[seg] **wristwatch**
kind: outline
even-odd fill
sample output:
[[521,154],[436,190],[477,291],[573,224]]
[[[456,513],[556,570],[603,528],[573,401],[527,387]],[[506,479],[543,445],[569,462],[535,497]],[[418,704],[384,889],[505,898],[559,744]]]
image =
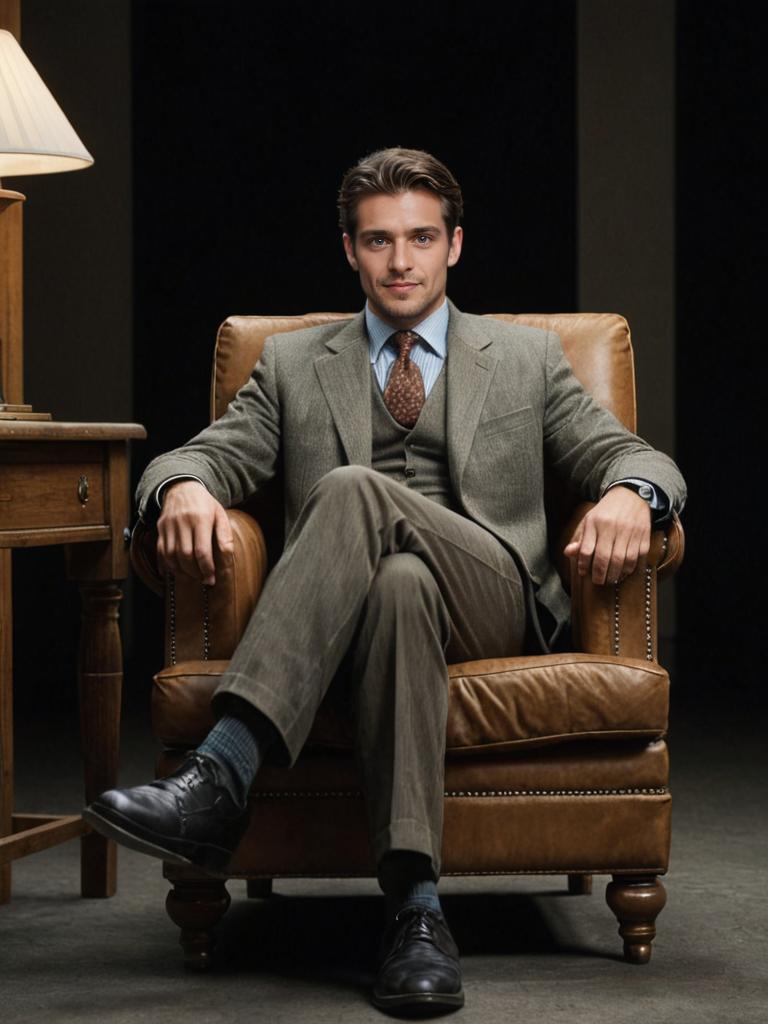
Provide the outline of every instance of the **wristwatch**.
[[671,516],[670,503],[665,493],[648,481],[632,479],[625,479],[616,482],[613,486],[624,486],[634,491],[640,497],[647,502],[651,511],[653,528],[657,528],[667,522]]

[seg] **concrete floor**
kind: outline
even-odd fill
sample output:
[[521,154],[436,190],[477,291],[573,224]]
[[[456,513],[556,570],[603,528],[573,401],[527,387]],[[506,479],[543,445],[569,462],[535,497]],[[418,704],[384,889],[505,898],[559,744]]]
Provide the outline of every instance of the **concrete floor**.
[[[674,712],[672,732],[674,813],[673,858],[666,884],[670,900],[661,916],[651,965],[640,967],[624,964],[614,918],[603,901],[605,878],[596,878],[593,897],[566,896],[563,877],[445,880],[440,886],[445,910],[462,954],[467,1006],[454,1017],[468,1024],[519,1021],[613,1024],[655,1022],[674,1024],[764,1024],[768,1019],[768,970],[762,942],[768,922],[765,867],[768,842],[765,795],[766,754],[757,714],[731,720],[716,703],[707,707],[685,693]],[[5,1024],[42,1021],[147,1022],[162,1024],[181,1022],[367,1022],[387,1019],[367,1004],[383,911],[374,881],[276,882],[276,896],[267,902],[247,900],[244,883],[229,883],[233,903],[219,930],[219,967],[204,976],[184,971],[176,930],[164,912],[165,883],[158,862],[121,849],[118,896],[108,901],[79,899],[78,843],[70,843],[15,863],[13,901],[0,909],[0,1020]],[[80,809],[80,753],[68,738],[76,724],[64,720],[17,733],[17,808],[27,811],[76,811]],[[143,715],[133,716],[124,729],[121,785],[147,781],[153,747]]]

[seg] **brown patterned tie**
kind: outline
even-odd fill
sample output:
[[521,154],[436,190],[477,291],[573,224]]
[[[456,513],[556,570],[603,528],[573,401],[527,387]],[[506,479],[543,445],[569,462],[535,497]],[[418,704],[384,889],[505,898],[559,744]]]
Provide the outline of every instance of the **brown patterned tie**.
[[425,401],[425,393],[423,381],[419,368],[410,358],[410,349],[420,338],[419,334],[404,329],[395,333],[389,340],[393,341],[399,350],[399,354],[392,368],[383,396],[384,402],[394,419],[403,426],[411,428],[416,424]]

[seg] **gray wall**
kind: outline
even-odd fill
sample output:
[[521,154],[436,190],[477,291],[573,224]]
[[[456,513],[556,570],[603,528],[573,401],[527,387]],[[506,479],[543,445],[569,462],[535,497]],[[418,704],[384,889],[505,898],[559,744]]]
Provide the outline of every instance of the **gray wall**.
[[23,0],[21,44],[96,161],[92,168],[82,171],[7,180],[25,193],[25,400],[63,420],[127,421],[132,419],[132,352],[131,61],[129,0]]
[[[629,320],[635,353],[638,400],[638,430],[650,443],[674,456],[675,448],[675,141],[675,3],[669,0],[578,0],[579,300],[582,311],[618,311]],[[674,587],[667,583],[660,591],[660,631],[667,636],[675,634]]]

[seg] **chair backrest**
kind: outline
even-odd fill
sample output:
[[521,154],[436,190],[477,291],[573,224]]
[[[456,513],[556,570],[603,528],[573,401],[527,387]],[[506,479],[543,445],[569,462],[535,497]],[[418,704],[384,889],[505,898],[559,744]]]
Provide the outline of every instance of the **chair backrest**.
[[[629,327],[625,319],[617,314],[501,314],[487,314],[508,322],[525,324],[557,332],[561,339],[565,353],[581,383],[626,426],[634,432],[636,428],[635,382]],[[301,316],[231,316],[221,325],[217,336],[211,389],[211,419],[221,416],[239,388],[245,383],[260,355],[266,336],[351,318],[352,314],[328,313],[314,313]]]
[[[581,383],[630,430],[636,430],[635,377],[629,328],[625,319],[617,314],[502,314],[486,314],[513,323],[519,323],[554,331],[559,335],[566,355]],[[247,380],[261,353],[265,339],[273,334],[349,319],[353,314],[313,313],[300,316],[230,316],[219,328],[215,351],[211,393],[211,419],[216,419],[223,414],[237,391]],[[277,478],[246,505],[247,510],[257,518],[264,529],[270,564],[274,564],[282,547],[282,480],[279,472]],[[579,498],[560,481],[547,473],[545,484],[545,501],[552,557],[567,585],[567,567],[559,556],[559,537]]]

